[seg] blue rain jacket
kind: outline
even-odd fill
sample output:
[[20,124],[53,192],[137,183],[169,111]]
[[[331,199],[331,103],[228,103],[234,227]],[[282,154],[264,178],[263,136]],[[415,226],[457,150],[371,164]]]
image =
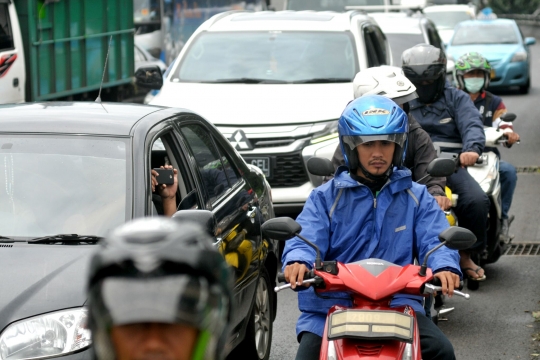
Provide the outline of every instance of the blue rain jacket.
[[443,151],[458,152],[475,152],[480,155],[484,149],[485,141],[485,137],[482,118],[468,94],[451,86],[447,82],[442,97],[432,104],[428,106],[416,100],[410,102],[410,112],[422,127],[430,136],[433,143],[440,142],[450,144],[462,144],[462,146],[450,146],[448,147],[440,146]]
[[[370,258],[382,259],[402,266],[413,263],[416,257],[421,262],[429,250],[439,244],[438,234],[450,226],[443,213],[432,196],[427,192],[426,187],[412,182],[410,170],[404,168],[396,169],[385,186],[381,189],[376,198],[368,187],[351,178],[346,167],[340,166],[332,180],[312,191],[301,213],[296,220],[302,227],[301,234],[320,248],[322,260],[337,260],[343,263],[349,263]],[[345,293],[327,293],[323,295],[344,300],[322,299],[315,294],[312,287],[302,291],[298,291],[298,303],[301,314],[296,326],[297,335],[306,331],[322,336],[327,313],[331,306],[338,304],[345,306],[352,306]],[[282,258],[283,267],[290,263],[302,262],[312,268],[317,252],[298,238],[287,241]],[[442,247],[430,256],[428,265],[434,272],[448,270],[460,275],[458,252]],[[420,297],[402,294],[396,296],[392,302],[392,306],[410,305],[418,312],[425,314]]]

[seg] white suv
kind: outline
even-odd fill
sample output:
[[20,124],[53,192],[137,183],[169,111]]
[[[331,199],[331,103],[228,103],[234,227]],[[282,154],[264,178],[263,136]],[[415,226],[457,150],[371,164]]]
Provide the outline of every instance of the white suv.
[[353,97],[352,81],[356,73],[362,69],[391,63],[391,54],[386,38],[374,20],[365,14],[353,11],[344,13],[303,11],[283,11],[279,12],[229,12],[216,15],[202,24],[186,44],[171,68],[158,95],[150,103],[154,105],[181,106],[197,112],[210,121],[234,144],[238,152],[249,162],[261,168],[271,185],[274,205],[277,213],[300,211],[313,188],[321,184],[322,179],[308,174],[305,163],[312,156],[332,157],[338,143],[337,132],[337,121],[346,105]]

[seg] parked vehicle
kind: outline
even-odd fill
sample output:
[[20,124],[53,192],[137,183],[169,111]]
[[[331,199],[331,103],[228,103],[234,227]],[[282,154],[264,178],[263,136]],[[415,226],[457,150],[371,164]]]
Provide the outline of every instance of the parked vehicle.
[[218,15],[205,22],[190,39],[175,62],[160,91],[150,104],[172,106],[181,98],[183,104],[213,122],[248,162],[261,167],[272,187],[273,202],[277,212],[299,211],[315,185],[305,168],[306,161],[313,156],[323,156],[330,159],[337,145],[337,121],[346,104],[353,98],[352,81],[356,73],[361,69],[390,63],[390,51],[385,37],[373,19],[359,12],[336,13],[332,12],[231,12]]
[[422,11],[426,17],[435,23],[439,34],[444,44],[447,45],[453,35],[455,26],[462,21],[475,19],[476,7],[469,3],[466,5],[441,5],[425,7]]
[[[319,249],[312,243],[300,236],[301,226],[290,218],[274,218],[263,224],[263,232],[279,240],[287,240],[295,236],[303,240],[318,253],[312,270],[304,276],[303,284],[311,284],[321,296],[331,296],[333,292],[346,292],[350,294],[353,306],[349,308],[335,304],[328,312],[320,353],[320,359],[421,359],[420,339],[415,310],[408,306],[389,308],[390,301],[395,294],[428,295],[443,288],[436,282],[431,271],[427,266],[428,256],[437,249],[445,245],[450,249],[461,250],[470,246],[477,240],[469,230],[457,227],[448,228],[438,236],[442,243],[431,250],[423,261],[421,266],[413,265],[400,266],[381,259],[367,259],[345,264],[335,261],[321,261]],[[276,292],[289,288],[290,284],[274,288]],[[468,294],[455,290],[454,294],[469,298]],[[277,277],[284,282],[283,273]]]
[[95,99],[102,84],[102,99],[117,101],[129,96],[133,93],[134,57],[132,0],[124,0],[96,3],[90,0],[78,1],[0,0],[0,73],[0,103],[13,103],[61,99]]
[[[44,102],[0,106],[0,158],[5,176],[0,177],[0,277],[3,289],[0,299],[0,346],[3,360],[22,360],[66,356],[62,359],[91,359],[89,334],[84,325],[86,296],[85,289],[90,255],[95,249],[95,243],[115,227],[134,218],[160,215],[160,197],[152,194],[150,170],[168,163],[178,170],[177,212],[173,217],[201,219],[215,240],[215,244],[234,270],[236,279],[229,345],[249,358],[267,359],[270,352],[273,322],[276,312],[277,300],[271,289],[275,286],[278,258],[275,242],[261,234],[261,224],[274,216],[269,187],[261,170],[244,162],[215,127],[198,115],[188,110],[115,103],[75,102]],[[35,331],[46,335],[36,343]]]
[[518,87],[521,93],[528,93],[530,86],[530,67],[531,63],[529,46],[536,44],[536,39],[532,37],[524,37],[515,21],[507,19],[497,19],[493,20],[473,20],[461,22],[456,26],[454,34],[447,47],[447,54],[449,59],[455,60],[464,54],[475,51],[482,54],[491,64],[493,71],[489,91],[503,88]]

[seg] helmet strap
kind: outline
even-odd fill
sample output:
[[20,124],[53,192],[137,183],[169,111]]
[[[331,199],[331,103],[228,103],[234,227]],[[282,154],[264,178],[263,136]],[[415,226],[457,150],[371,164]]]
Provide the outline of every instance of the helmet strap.
[[[388,178],[392,175],[393,171],[393,164],[391,164],[385,173],[381,175],[374,175],[370,173],[366,170],[360,162],[359,164],[359,168],[364,176],[364,178],[360,177],[355,174],[353,174],[357,176],[353,177],[353,178],[358,181],[365,184],[365,179],[371,183],[379,184],[383,185],[387,182]],[[363,180],[358,180],[361,179]]]

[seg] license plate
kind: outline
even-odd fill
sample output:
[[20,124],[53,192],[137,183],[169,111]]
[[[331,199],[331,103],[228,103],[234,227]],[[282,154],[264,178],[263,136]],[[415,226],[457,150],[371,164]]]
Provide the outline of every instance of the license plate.
[[270,163],[270,158],[268,157],[258,157],[256,158],[244,158],[246,162],[252,165],[256,166],[261,169],[267,178],[271,178]]

